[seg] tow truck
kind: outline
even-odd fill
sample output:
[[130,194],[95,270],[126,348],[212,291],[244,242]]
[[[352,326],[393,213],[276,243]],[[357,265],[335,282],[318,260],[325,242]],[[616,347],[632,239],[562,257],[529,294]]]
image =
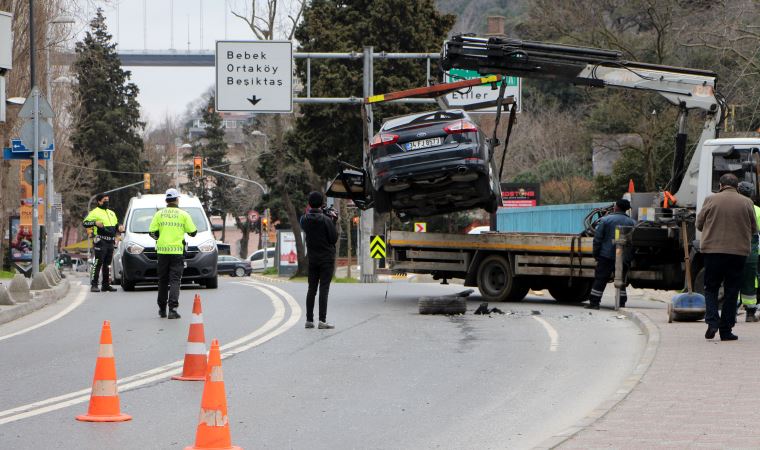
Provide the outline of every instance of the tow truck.
[[[444,43],[441,58],[442,70],[457,68],[477,71],[484,77],[471,83],[487,83],[490,76],[512,76],[548,79],[590,87],[632,89],[661,95],[679,111],[671,181],[666,192],[632,193],[632,216],[638,224],[626,233],[626,246],[633,256],[627,282],[635,288],[681,290],[686,284],[682,227],[686,228],[691,270],[696,291],[702,291],[704,284],[703,260],[699,252],[699,234],[695,229],[694,220],[705,198],[717,189],[720,176],[729,172],[756,185],[754,200],[757,204],[760,173],[760,138],[718,139],[718,131],[726,110],[725,102],[716,89],[718,76],[712,71],[626,61],[618,51],[496,37],[459,35]],[[560,303],[579,303],[587,299],[593,281],[595,261],[592,255],[593,226],[585,232],[580,234],[493,232],[476,235],[387,231],[388,265],[392,270],[433,275],[437,279],[464,279],[464,286],[477,286],[485,299],[492,301],[520,301],[530,290],[546,289]],[[372,196],[366,193],[362,171],[355,167],[342,171],[328,190],[328,195],[352,199],[361,208],[372,208]],[[366,98],[366,104],[411,96],[434,96],[441,102],[443,93],[462,89],[462,82],[455,86],[439,85]],[[701,114],[704,120],[700,137],[688,166],[684,168],[687,138],[686,123],[689,113]],[[505,143],[509,141],[515,110],[502,88],[497,99],[497,124],[504,105],[511,108]],[[493,145],[499,145],[494,130]]]

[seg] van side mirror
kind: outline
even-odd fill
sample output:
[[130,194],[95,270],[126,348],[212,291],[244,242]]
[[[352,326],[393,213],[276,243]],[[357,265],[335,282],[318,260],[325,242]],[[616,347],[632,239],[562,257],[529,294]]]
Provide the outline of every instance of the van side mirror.
[[223,229],[223,228],[222,224],[212,223],[211,226],[211,230],[214,231],[222,231]]

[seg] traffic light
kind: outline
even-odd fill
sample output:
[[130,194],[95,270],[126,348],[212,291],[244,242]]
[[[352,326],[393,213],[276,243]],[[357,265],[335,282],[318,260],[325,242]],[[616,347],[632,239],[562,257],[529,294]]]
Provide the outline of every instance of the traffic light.
[[203,175],[203,162],[202,157],[198,156],[194,156],[193,169],[193,177],[196,178],[201,178]]
[[150,173],[144,173],[144,178],[143,183],[144,190],[149,191],[151,186],[151,182]]
[[263,217],[261,220],[261,230],[262,234],[268,232],[268,219],[267,217]]

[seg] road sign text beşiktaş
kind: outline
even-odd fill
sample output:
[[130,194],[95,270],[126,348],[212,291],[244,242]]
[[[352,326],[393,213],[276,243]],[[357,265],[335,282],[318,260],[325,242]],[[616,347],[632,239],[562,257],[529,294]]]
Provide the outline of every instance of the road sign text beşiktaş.
[[288,41],[217,41],[216,54],[217,111],[238,111],[284,113],[292,112],[292,43]]

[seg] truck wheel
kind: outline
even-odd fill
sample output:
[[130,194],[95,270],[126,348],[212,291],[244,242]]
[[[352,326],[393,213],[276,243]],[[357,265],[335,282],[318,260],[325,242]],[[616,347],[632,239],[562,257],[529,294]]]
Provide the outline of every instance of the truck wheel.
[[437,297],[420,297],[418,301],[419,314],[464,314],[466,311],[466,297],[450,296],[439,296]]
[[559,303],[581,303],[588,299],[592,285],[591,280],[574,280],[572,286],[567,286],[566,282],[562,281],[548,288],[550,295]]
[[485,258],[482,262],[479,268],[477,278],[477,284],[482,296],[487,300],[492,301],[520,301],[527,295],[528,287],[519,285],[511,275],[507,260],[503,257],[499,255],[492,255]]
[[212,289],[217,289],[218,287],[218,276],[216,276],[212,278],[208,278],[204,280],[204,284],[205,288]]

